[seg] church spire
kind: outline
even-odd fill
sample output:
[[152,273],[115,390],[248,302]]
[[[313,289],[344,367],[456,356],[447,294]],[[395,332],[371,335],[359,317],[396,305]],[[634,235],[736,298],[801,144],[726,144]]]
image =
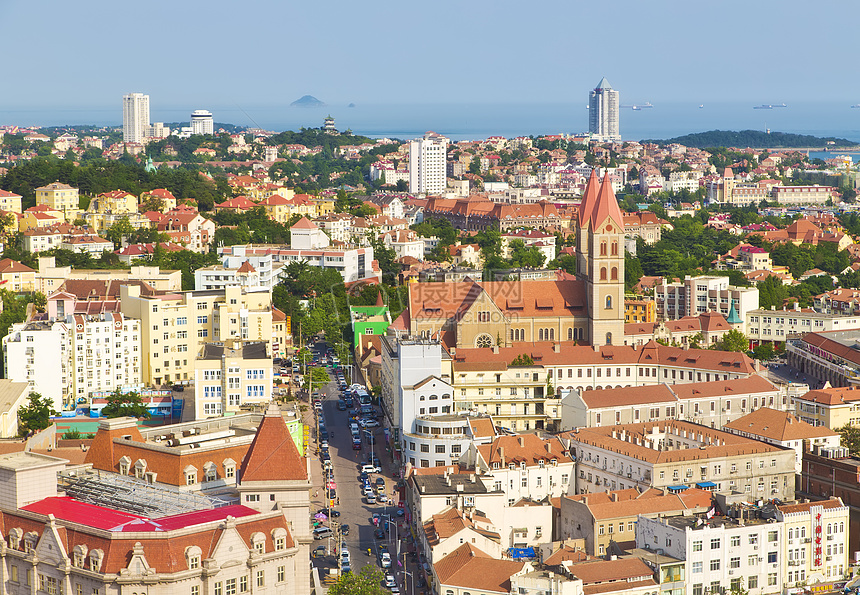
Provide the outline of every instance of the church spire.
[[604,177],[590,217],[592,228],[596,228],[609,218],[618,226],[619,230],[623,232],[624,226],[623,216],[614,192],[612,186],[608,172]]
[[599,183],[595,169],[591,169],[591,174],[586,186],[578,211],[578,225],[583,228],[587,226],[592,211],[597,200]]

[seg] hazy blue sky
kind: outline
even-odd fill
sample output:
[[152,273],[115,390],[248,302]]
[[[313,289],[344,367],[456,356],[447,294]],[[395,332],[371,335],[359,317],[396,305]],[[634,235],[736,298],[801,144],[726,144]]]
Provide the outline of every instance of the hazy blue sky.
[[286,104],[307,93],[329,102],[387,103],[542,102],[585,104],[587,92],[604,76],[623,93],[623,102],[710,101],[781,102],[824,99],[857,103],[860,99],[851,46],[860,13],[860,2],[846,2],[653,0],[649,1],[495,0],[374,1],[310,0],[296,1],[152,0],[143,2],[0,0],[4,63],[0,76],[0,110],[118,108],[122,94],[134,91],[149,93],[153,106],[188,107]]

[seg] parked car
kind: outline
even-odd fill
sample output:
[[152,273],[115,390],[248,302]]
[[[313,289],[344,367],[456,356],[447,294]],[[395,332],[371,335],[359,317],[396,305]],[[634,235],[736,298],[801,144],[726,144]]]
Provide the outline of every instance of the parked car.
[[326,526],[322,526],[314,529],[313,532],[313,536],[315,540],[326,539],[324,538],[332,537],[333,533],[330,527]]
[[365,464],[361,466],[361,471],[368,473],[381,473],[381,469],[378,465],[370,464]]
[[319,546],[313,550],[312,557],[315,558],[323,557],[327,555],[327,550],[326,546],[320,545],[322,546]]
[[343,524],[339,527],[341,528],[341,533],[344,537],[345,536],[349,535],[350,529],[350,528],[349,524]]
[[393,575],[389,574],[387,574],[384,579],[383,584],[384,587],[389,588],[397,585],[396,581]]
[[386,535],[384,530],[380,528],[379,528],[374,531],[374,537],[377,539],[385,539]]

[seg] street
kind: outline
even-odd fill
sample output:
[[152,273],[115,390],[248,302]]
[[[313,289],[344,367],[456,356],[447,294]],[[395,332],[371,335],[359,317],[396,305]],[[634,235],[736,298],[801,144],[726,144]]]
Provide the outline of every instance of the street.
[[[382,570],[386,573],[393,572],[402,589],[404,576],[397,568],[395,534],[404,532],[397,527],[398,522],[404,524],[404,519],[396,516],[397,503],[394,491],[397,481],[392,477],[393,465],[385,450],[382,428],[367,429],[375,434],[376,442],[372,448],[364,438],[361,450],[353,450],[353,442],[349,427],[349,415],[357,409],[338,411],[338,403],[340,394],[333,371],[329,369],[332,381],[322,387],[313,387],[314,392],[319,392],[322,403],[322,411],[329,436],[329,449],[339,503],[334,508],[340,512],[340,517],[329,519],[325,524],[332,525],[332,520],[338,527],[349,524],[349,534],[343,537],[343,543],[349,548],[351,570],[356,573],[366,564],[377,564],[379,548],[383,543],[388,546],[395,568]],[[383,477],[385,481],[385,492],[389,502],[370,505],[366,503],[359,475],[362,460],[366,461],[372,451],[379,457],[382,474],[370,474],[370,483],[376,488],[377,477]],[[311,509],[313,513],[325,507],[323,470],[319,458],[317,435],[317,428],[311,428],[312,448],[316,455],[312,462],[312,479],[314,486]],[[321,577],[328,573],[330,568],[337,568],[339,555],[336,537],[315,541],[312,550],[321,545],[327,546],[329,555],[313,559],[313,565],[319,567]],[[389,519],[389,530],[384,539],[375,539],[374,532],[377,528],[371,520],[375,512],[381,516],[380,527]],[[314,351],[319,354],[324,348],[324,344],[318,344]],[[363,438],[365,430],[361,429]]]

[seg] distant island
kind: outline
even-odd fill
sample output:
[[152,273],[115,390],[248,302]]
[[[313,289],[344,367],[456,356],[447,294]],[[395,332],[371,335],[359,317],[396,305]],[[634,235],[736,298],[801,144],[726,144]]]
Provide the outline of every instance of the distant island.
[[834,145],[839,147],[858,146],[858,143],[846,139],[830,137],[823,138],[814,136],[777,132],[766,132],[755,130],[731,131],[712,130],[707,132],[695,133],[669,139],[659,140],[643,140],[642,142],[654,143],[662,145],[678,143],[685,146],[698,148],[719,147],[781,148],[823,148]]
[[306,95],[291,103],[289,107],[323,107],[327,105],[318,99],[311,95]]

